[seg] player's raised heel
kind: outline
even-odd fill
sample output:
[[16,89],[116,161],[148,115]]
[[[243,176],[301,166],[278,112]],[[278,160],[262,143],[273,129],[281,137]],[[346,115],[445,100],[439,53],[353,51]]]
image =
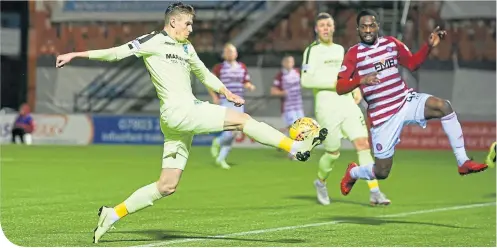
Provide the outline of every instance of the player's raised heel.
[[317,146],[323,143],[326,138],[328,134],[328,130],[326,128],[322,128],[319,132],[317,136],[312,138],[312,142],[307,150],[297,152],[295,156],[296,156],[297,160],[302,161],[307,161],[312,153],[309,152]]
[[350,174],[350,173],[353,168],[359,166],[355,163],[350,163],[347,168],[345,174],[342,179],[340,185],[340,187],[342,195],[348,195],[352,189],[352,188],[357,180],[352,178]]

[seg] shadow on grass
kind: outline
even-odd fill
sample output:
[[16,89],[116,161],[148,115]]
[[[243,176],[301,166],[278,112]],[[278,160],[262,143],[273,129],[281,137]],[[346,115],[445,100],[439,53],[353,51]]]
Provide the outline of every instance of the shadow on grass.
[[[348,204],[362,206],[371,207],[368,203],[342,199],[332,199],[330,200],[331,204],[337,203],[344,204]],[[292,199],[306,201],[313,202],[317,204],[319,204],[315,195],[299,195],[295,196],[291,196],[287,198]]]
[[485,198],[496,198],[496,193],[494,193],[496,192],[484,195]]
[[307,240],[299,239],[282,239],[272,240],[262,239],[240,238],[232,237],[236,235],[213,235],[202,233],[189,232],[185,231],[161,230],[134,230],[130,231],[114,231],[111,233],[130,234],[134,234],[146,236],[151,237],[147,239],[139,239],[141,238],[122,240],[123,239],[115,240],[104,240],[98,241],[102,243],[123,242],[154,241],[171,241],[172,246],[175,240],[178,240],[178,243],[182,243],[181,240],[191,239],[191,242],[195,242],[195,240],[201,241],[202,240],[225,240],[236,241],[249,242],[272,243],[292,244],[305,243]]
[[[366,217],[344,216],[331,216],[332,221],[336,221],[342,223],[354,224],[367,225],[371,225],[376,226],[388,224],[394,224],[417,225],[421,225],[441,227],[451,228],[466,229],[475,229],[470,227],[463,227],[454,225],[426,222],[412,221],[402,220],[390,218],[384,218]],[[325,219],[329,221],[331,219]]]

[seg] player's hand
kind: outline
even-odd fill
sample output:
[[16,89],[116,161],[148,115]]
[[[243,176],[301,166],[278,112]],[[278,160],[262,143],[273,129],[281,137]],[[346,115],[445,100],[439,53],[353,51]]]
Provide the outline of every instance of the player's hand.
[[226,95],[226,99],[231,102],[233,102],[235,106],[239,107],[243,105],[244,105],[245,101],[243,98],[237,95],[230,92]]
[[378,74],[377,72],[373,72],[361,78],[361,84],[370,85],[375,85],[379,83],[380,83],[380,81],[377,76]]
[[74,57],[73,53],[67,53],[69,54],[64,54],[57,56],[56,62],[56,66],[57,68],[61,68],[66,64],[70,62],[75,56]]
[[440,41],[444,39],[447,34],[448,33],[444,30],[441,30],[439,26],[438,25],[430,35],[428,39],[428,44],[432,47],[436,47],[440,42]]
[[254,85],[251,83],[247,83],[245,87],[247,90],[251,91],[255,91],[256,88],[255,85]]
[[235,106],[239,107],[243,105],[244,105],[245,101],[243,98],[235,94],[234,94],[226,88],[225,87],[221,89],[219,93],[224,95],[229,102],[233,102]]

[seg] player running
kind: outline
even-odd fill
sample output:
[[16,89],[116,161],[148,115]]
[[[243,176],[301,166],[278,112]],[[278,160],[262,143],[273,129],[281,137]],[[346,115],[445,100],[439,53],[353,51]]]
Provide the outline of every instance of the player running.
[[[238,56],[236,47],[231,44],[226,44],[223,51],[224,62],[214,66],[213,70],[213,74],[217,76],[230,92],[243,97],[244,89],[247,89],[251,91],[255,91],[255,86],[250,81],[250,77],[246,65],[236,60]],[[216,164],[225,169],[231,169],[230,165],[225,161],[230,151],[235,137],[234,132],[229,130],[227,131],[223,131],[220,136],[214,139],[211,146],[211,154],[216,160]],[[244,111],[244,106],[235,106],[227,100],[225,96],[217,93],[210,89],[209,88],[209,93],[211,96],[214,103],[234,110],[243,113]]]
[[375,163],[361,163],[361,167],[354,163],[349,165],[341,182],[341,191],[343,195],[348,195],[357,179],[387,179],[392,166],[395,147],[400,141],[399,137],[404,125],[415,124],[425,127],[427,119],[441,119],[443,128],[448,137],[458,164],[458,171],[461,176],[486,170],[488,165],[477,163],[469,159],[466,153],[461,126],[449,101],[426,94],[415,92],[409,89],[401,77],[398,67],[400,64],[411,71],[416,70],[423,62],[430,52],[431,48],[437,46],[447,33],[438,27],[431,33],[426,43],[413,55],[403,43],[393,37],[388,36],[382,37],[378,36],[379,25],[376,13],[371,10],[362,10],[356,18],[358,32],[361,42],[350,48],[346,54],[342,67],[338,76],[337,94],[346,94],[359,87],[363,93],[364,98],[368,105],[368,119],[371,124],[370,128],[374,150]]
[[165,137],[162,161],[162,170],[158,180],[137,190],[123,202],[113,208],[104,206],[99,209],[99,220],[94,232],[94,242],[97,243],[100,239],[115,223],[123,217],[152,205],[156,201],[175,192],[189,156],[193,135],[203,133],[239,130],[263,144],[279,148],[296,155],[299,160],[305,161],[309,158],[311,150],[325,139],[327,132],[324,128],[312,134],[305,141],[294,141],[265,123],[254,120],[249,115],[206,102],[199,101],[192,93],[190,72],[194,73],[202,83],[216,92],[225,96],[227,100],[238,106],[244,105],[244,100],[231,92],[208,70],[198,56],[193,46],[187,39],[192,30],[192,25],[195,12],[192,6],[181,3],[173,3],[165,10],[165,26],[163,30],[144,35],[124,45],[107,49],[64,54],[57,57],[56,67],[60,68],[75,58],[88,58],[92,60],[115,61],[134,55],[143,59],[160,100],[160,116],[161,130]]
[[[281,108],[283,120],[288,129],[297,119],[304,117],[303,105],[300,81],[300,74],[299,70],[294,68],[295,64],[295,61],[293,56],[288,55],[283,57],[281,70],[276,75],[271,90],[271,95],[276,96],[281,98]],[[295,156],[289,154],[290,159],[294,160]]]
[[[302,68],[302,86],[314,90],[315,102],[315,112],[318,123],[329,130],[330,134],[324,143],[325,151],[319,161],[319,168],[314,185],[316,189],[318,202],[324,205],[330,204],[326,183],[335,162],[340,157],[341,138],[348,138],[353,144],[357,152],[358,158],[362,165],[373,163],[369,144],[367,128],[364,121],[363,113],[357,104],[360,100],[360,92],[355,92],[356,99],[350,94],[338,95],[335,88],[337,83],[329,81],[337,77],[344,55],[344,49],[341,45],[333,43],[334,19],[327,13],[320,13],[316,19],[315,30],[319,38],[304,50]],[[380,204],[387,205],[391,203],[380,190],[377,180],[373,179],[367,182],[370,189],[370,204],[375,205]]]

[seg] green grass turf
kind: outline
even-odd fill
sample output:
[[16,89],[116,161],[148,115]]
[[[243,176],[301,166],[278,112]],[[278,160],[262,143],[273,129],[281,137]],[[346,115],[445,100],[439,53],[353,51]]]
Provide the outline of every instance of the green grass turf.
[[[177,192],[172,196],[156,202],[154,206],[127,217],[102,239],[98,246],[134,246],[152,244],[167,246],[420,246],[496,246],[496,205],[416,214],[411,212],[490,202],[496,201],[495,170],[490,169],[485,172],[464,177],[458,175],[454,157],[450,151],[397,151],[392,175],[379,185],[393,202],[390,207],[368,207],[369,195],[366,183],[360,181],[348,197],[341,196],[338,185],[348,161],[356,159],[354,152],[344,151],[329,179],[328,188],[333,203],[328,206],[317,205],[313,184],[321,151],[316,151],[308,163],[288,161],[283,153],[268,149],[234,149],[228,160],[235,165],[228,171],[216,168],[213,164],[207,147],[195,147]],[[160,172],[162,146],[99,146],[77,147],[45,146],[22,147],[18,146],[1,146],[1,226],[6,236],[19,246],[92,246],[92,232],[96,224],[98,208],[102,205],[112,206],[121,202],[138,188],[155,180]],[[333,221],[338,221],[329,225],[247,234],[236,234],[242,232]],[[411,215],[388,218],[379,216],[410,212]],[[479,161],[484,159],[485,153],[470,153]],[[208,236],[234,234],[213,238]],[[193,238],[185,243],[185,238]]]

